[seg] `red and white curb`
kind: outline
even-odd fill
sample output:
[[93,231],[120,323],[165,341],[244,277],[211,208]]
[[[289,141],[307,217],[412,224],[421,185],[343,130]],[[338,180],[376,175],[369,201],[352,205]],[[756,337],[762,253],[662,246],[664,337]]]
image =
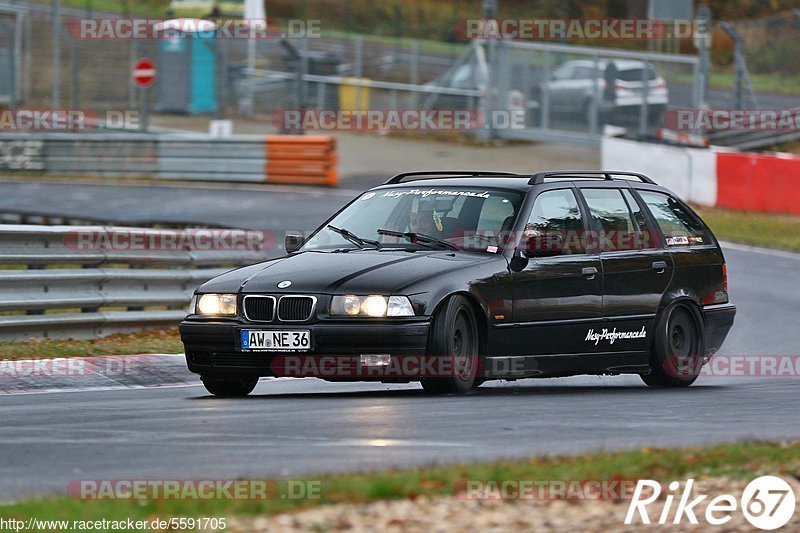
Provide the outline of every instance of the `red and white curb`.
[[638,141],[609,136],[605,136],[602,141],[601,153],[602,167],[620,171],[631,170],[648,175],[658,183],[673,191],[684,200],[706,206],[753,211],[800,214],[800,156],[784,153],[759,153],[739,152],[721,147],[698,148]]

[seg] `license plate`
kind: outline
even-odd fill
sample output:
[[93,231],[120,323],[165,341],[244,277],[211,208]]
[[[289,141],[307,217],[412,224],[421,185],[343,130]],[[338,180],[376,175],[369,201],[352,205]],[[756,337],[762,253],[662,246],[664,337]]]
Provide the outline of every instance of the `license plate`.
[[295,352],[308,351],[311,349],[311,332],[308,330],[241,330],[241,337],[240,344],[242,350],[253,351],[291,351]]

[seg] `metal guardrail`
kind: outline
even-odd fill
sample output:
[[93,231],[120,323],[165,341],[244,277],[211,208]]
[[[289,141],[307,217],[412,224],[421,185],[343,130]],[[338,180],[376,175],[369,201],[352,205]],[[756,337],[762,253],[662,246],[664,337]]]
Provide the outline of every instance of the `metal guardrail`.
[[800,139],[800,131],[786,129],[788,130],[756,130],[744,131],[738,130],[709,132],[708,137],[711,144],[719,146],[723,146],[740,150],[747,150],[770,147]]
[[[112,177],[150,177],[164,179],[291,183],[316,183],[336,185],[335,166],[335,141],[330,137],[328,150],[332,154],[328,165],[315,174],[304,173],[303,179],[296,180],[283,158],[279,162],[284,166],[281,173],[269,173],[271,161],[270,142],[277,143],[278,136],[248,136],[225,138],[213,138],[198,134],[137,134],[121,133],[110,136],[102,133],[33,133],[5,133],[0,136],[0,170],[44,172],[49,174]],[[279,144],[292,141],[298,146],[304,143],[305,137],[282,136]],[[302,164],[294,162],[300,171]]]
[[97,248],[82,249],[75,245],[75,235],[119,231],[131,238],[144,238],[152,234],[179,233],[173,230],[154,230],[138,228],[110,228],[99,226],[56,226],[0,225],[0,340],[17,340],[46,337],[84,337],[101,336],[115,331],[139,329],[143,327],[174,325],[184,317],[193,290],[201,283],[234,267],[266,260],[266,252],[256,246],[244,249],[210,250],[184,249],[162,250],[112,250]]

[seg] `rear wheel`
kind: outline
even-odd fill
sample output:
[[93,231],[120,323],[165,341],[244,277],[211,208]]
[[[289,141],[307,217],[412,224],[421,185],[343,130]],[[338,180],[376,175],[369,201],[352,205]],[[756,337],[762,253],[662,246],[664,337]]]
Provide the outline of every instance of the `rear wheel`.
[[652,126],[660,127],[662,125],[665,113],[666,113],[666,105],[655,105],[649,107],[648,113],[649,115],[648,119],[648,123]]
[[252,392],[258,383],[258,377],[232,377],[210,376],[205,375],[200,377],[207,391],[213,395],[219,397],[242,397],[246,396]]
[[683,304],[676,304],[669,308],[658,321],[651,351],[651,374],[641,375],[643,382],[652,387],[686,387],[692,384],[697,378],[702,367],[703,358],[702,353],[704,344],[697,314],[690,308]]
[[463,296],[450,297],[434,318],[428,354],[450,358],[454,371],[452,376],[424,378],[420,382],[425,391],[432,394],[464,393],[472,389],[480,381],[475,377],[481,369],[479,350],[480,342],[475,313],[469,301]]

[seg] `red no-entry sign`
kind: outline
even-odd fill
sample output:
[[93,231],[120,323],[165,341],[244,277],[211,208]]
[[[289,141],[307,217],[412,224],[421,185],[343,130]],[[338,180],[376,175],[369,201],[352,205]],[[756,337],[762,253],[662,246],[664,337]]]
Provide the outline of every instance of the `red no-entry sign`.
[[133,67],[133,78],[137,86],[142,88],[146,88],[152,85],[156,77],[156,68],[155,63],[150,59],[144,58],[138,60]]

